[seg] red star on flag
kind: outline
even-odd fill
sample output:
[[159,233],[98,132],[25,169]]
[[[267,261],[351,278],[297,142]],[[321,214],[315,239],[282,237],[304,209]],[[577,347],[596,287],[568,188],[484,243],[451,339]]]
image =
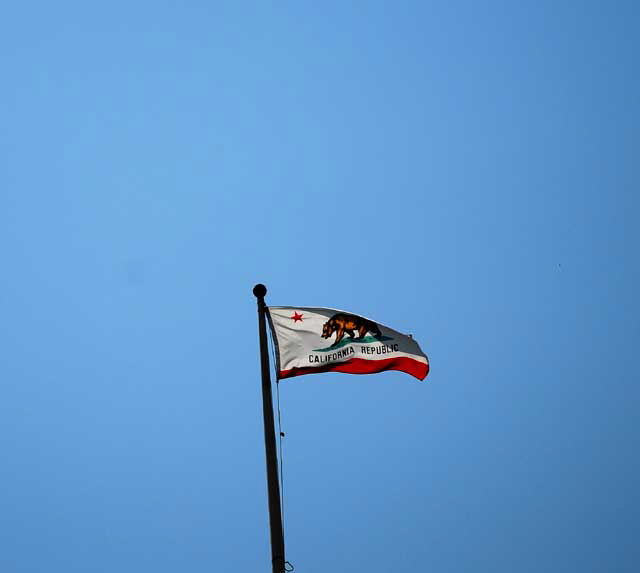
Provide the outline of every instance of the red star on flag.
[[295,311],[294,310],[294,315],[290,317],[294,322],[294,323],[299,321],[302,322],[302,320],[303,314],[300,314]]

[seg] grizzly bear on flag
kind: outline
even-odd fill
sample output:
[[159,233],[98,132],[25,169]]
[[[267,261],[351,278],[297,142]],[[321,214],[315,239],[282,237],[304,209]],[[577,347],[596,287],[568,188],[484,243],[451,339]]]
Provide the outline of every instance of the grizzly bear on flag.
[[345,313],[338,313],[328,320],[323,326],[322,338],[329,339],[335,331],[337,334],[336,339],[332,346],[337,346],[346,333],[352,338],[354,338],[354,331],[358,331],[359,339],[363,339],[368,332],[371,332],[376,338],[380,338],[382,335],[378,325],[372,321],[358,316]]

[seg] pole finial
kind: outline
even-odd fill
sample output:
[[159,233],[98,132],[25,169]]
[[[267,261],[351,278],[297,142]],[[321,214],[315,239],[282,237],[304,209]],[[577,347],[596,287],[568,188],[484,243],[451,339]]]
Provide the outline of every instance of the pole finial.
[[253,294],[258,298],[264,298],[267,292],[267,290],[266,286],[260,283],[259,283],[254,286],[253,290]]

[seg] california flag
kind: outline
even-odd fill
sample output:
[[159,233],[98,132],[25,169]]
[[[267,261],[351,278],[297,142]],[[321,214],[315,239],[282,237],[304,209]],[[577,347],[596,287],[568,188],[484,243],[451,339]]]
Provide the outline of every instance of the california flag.
[[383,325],[357,315],[334,309],[302,307],[269,307],[268,309],[277,355],[277,367],[280,379],[312,373],[333,371],[355,374],[367,374],[390,370],[403,371],[421,380],[430,372],[428,359],[411,335],[401,334]]

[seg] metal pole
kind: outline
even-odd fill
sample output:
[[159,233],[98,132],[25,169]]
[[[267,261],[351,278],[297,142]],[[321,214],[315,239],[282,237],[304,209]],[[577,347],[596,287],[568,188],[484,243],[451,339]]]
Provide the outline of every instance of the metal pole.
[[281,510],[275,430],[268,352],[266,325],[266,307],[264,299],[267,292],[266,286],[258,284],[253,287],[253,294],[257,297],[262,385],[264,428],[267,480],[271,547],[272,559],[272,573],[285,573],[285,557]]

